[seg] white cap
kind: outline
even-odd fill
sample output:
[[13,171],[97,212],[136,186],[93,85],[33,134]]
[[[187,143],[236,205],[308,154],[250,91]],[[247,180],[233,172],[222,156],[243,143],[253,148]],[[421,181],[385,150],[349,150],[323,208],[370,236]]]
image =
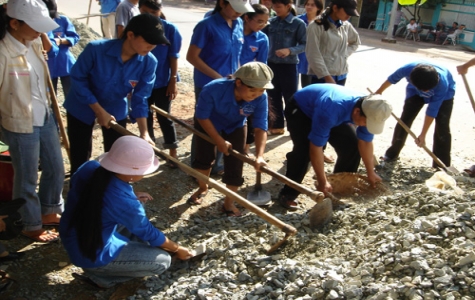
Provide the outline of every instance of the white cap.
[[235,11],[242,14],[250,12],[254,12],[254,10],[252,6],[249,2],[249,0],[228,0],[232,7]]
[[378,94],[374,94],[363,100],[362,104],[362,108],[363,112],[366,116],[366,127],[368,131],[372,134],[379,134],[383,132],[385,121],[390,117],[392,110],[392,106]]
[[28,25],[34,30],[41,33],[45,33],[51,31],[59,26],[56,22],[51,19],[49,15],[49,12],[45,4],[40,0],[9,0],[7,4],[7,15],[12,18],[23,21]]

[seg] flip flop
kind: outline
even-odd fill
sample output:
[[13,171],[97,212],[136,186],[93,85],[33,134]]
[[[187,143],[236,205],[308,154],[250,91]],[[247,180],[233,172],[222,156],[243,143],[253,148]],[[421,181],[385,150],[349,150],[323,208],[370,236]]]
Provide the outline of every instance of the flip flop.
[[299,208],[299,203],[295,200],[289,200],[283,195],[279,195],[278,201],[281,206],[289,210],[294,211],[298,210],[300,207]]
[[475,165],[472,165],[470,168],[466,169],[463,170],[471,177],[475,177]]
[[187,204],[192,205],[201,205],[203,200],[202,200],[199,202],[197,201],[205,197],[208,193],[208,191],[205,192],[200,194],[194,199],[193,200],[193,196],[194,194],[188,198],[187,203]]
[[76,273],[72,273],[72,277],[84,283],[86,283],[98,289],[104,290],[108,288],[104,287],[103,287],[94,282],[93,280],[88,277],[87,276]]
[[224,205],[224,203],[222,207],[221,206],[221,211],[226,214],[227,217],[241,217],[242,215],[241,213],[237,214],[237,213],[231,210],[227,210]]
[[38,234],[28,234],[24,231],[21,232],[21,235],[30,239],[36,242],[43,243],[47,243],[54,242],[59,240],[59,236],[57,236],[54,238],[50,240],[45,241],[40,239],[39,237],[42,236],[46,235],[50,235],[54,232],[49,230],[48,230],[44,230],[40,232],[38,230]]

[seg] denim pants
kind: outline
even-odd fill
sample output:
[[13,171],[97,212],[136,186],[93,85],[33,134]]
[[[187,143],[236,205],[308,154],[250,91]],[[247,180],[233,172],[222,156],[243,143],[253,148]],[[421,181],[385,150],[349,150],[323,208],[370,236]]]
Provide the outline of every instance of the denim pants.
[[270,106],[269,109],[271,110],[269,118],[269,129],[281,129],[285,127],[284,114],[284,107],[282,99],[283,97],[286,105],[289,100],[298,90],[298,79],[297,64],[279,64],[268,62],[268,66],[272,69],[274,76],[271,83],[274,85],[274,89],[266,90],[269,97]]
[[[291,152],[287,153],[287,164],[286,177],[293,180],[298,183],[301,183],[307,172],[309,167],[310,157],[309,147],[311,142],[308,138],[312,128],[312,119],[305,115],[292,98],[289,102],[285,110],[287,122],[287,127],[293,144],[293,148]],[[357,172],[360,161],[360,156],[358,148],[358,142],[355,131],[352,125],[344,123],[331,129],[328,142],[333,146],[338,156],[334,169],[334,173],[343,172]],[[297,198],[299,192],[285,184],[279,195],[284,195],[290,200]]]
[[[178,145],[174,122],[158,113],[156,113],[157,118],[163,135],[164,141],[163,145],[164,149],[174,149],[178,148]],[[166,92],[168,87],[161,87],[163,88],[153,89],[152,93],[148,100],[148,105],[155,105],[159,108],[170,114],[172,100],[171,102],[168,95],[166,97]],[[147,120],[147,126],[149,134],[152,140],[155,141],[155,137],[153,127],[153,110],[150,110]]]
[[[211,174],[216,174],[221,171],[224,170],[223,153],[218,151],[216,151],[216,155],[215,162],[213,165],[211,170]],[[194,135],[193,134],[191,144],[190,161],[190,165],[192,165],[195,159],[196,154],[195,151],[196,138],[198,138]],[[202,90],[203,89],[195,86],[194,88],[195,96],[195,106],[198,101],[199,97],[199,96]],[[194,118],[194,122],[196,123],[198,122],[196,118]]]
[[[448,100],[443,101],[439,109],[438,115],[435,119],[435,128],[433,138],[433,153],[447,166],[451,166],[451,142],[450,121],[453,105],[453,98]],[[416,95],[406,99],[400,119],[410,128],[414,120],[425,103],[422,97]],[[386,151],[385,156],[390,159],[398,158],[407,138],[408,133],[398,123],[395,128],[391,145]],[[433,167],[435,168],[439,166],[433,161]]]
[[[12,164],[14,171],[13,198],[24,198],[27,202],[19,211],[22,216],[25,231],[32,231],[42,229],[42,220],[40,216],[53,213],[61,214],[63,210],[63,205],[62,192],[64,180],[64,168],[63,161],[58,134],[51,112],[46,116],[44,125],[39,127],[33,127],[33,133],[17,133],[9,131],[2,127],[3,137],[9,148]],[[38,161],[42,170],[39,182],[38,194],[36,190],[38,179]]]
[[130,241],[121,249],[119,255],[111,262],[105,266],[94,268],[83,268],[84,274],[100,286],[108,288],[114,286],[115,284],[127,281],[136,278],[161,274],[169,268],[171,264],[171,257],[167,252],[159,248],[151,246],[143,242]]

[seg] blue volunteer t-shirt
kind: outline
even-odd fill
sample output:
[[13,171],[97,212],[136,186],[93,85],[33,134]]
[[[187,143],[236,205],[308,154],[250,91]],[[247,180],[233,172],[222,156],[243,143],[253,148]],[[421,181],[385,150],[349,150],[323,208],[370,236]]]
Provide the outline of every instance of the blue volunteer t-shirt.
[[122,1],[118,0],[100,0],[101,8],[101,13],[103,14],[115,12],[117,7],[120,3]]
[[169,58],[174,58],[178,59],[180,56],[179,52],[181,48],[182,42],[182,37],[177,27],[173,24],[165,20],[161,19],[163,26],[165,35],[169,41],[170,45],[163,44],[161,45],[157,45],[151,52],[157,60],[156,77],[154,89],[160,88],[168,86],[170,78],[170,63]]
[[265,93],[252,101],[248,102],[244,101],[237,102],[234,94],[235,80],[231,79],[217,79],[204,86],[199,96],[195,111],[195,117],[198,119],[210,119],[218,133],[222,131],[228,134],[245,125],[247,117],[252,115],[253,127],[267,131],[267,117],[268,113],[267,94]]
[[256,61],[261,62],[267,64],[267,60],[269,48],[269,44],[268,37],[261,31],[253,32],[248,35],[244,35],[244,42],[241,53],[240,64],[243,65],[249,62]]
[[[208,66],[224,77],[232,74],[238,69],[242,46],[244,41],[243,34],[243,21],[239,18],[236,20],[232,21],[232,28],[229,27],[227,22],[219,13],[215,13],[207,18],[203,19],[195,26],[190,44],[195,46],[201,49],[199,56]],[[201,88],[214,79],[204,74],[195,68],[194,71],[194,82],[195,86]]]
[[[353,109],[356,103],[360,98],[366,95],[343,86],[332,84],[312,84],[296,92],[293,96],[299,107],[312,121],[312,127],[308,138],[315,146],[322,147],[326,144],[329,138],[331,129],[345,123],[353,123],[352,116]],[[369,132],[365,126],[358,126],[356,133],[358,139],[368,142],[373,140],[374,135]]]
[[[101,40],[90,42],[80,55],[70,74],[72,81],[71,89],[63,105],[69,113],[86,124],[93,124],[96,117],[89,105],[97,102],[110,114],[114,116],[118,121],[126,118],[129,113],[132,119],[148,117],[148,102],[155,80],[155,71],[157,64],[156,58],[150,53],[145,56],[136,55],[123,64],[121,55],[123,40],[115,39],[111,40]],[[128,112],[127,95],[132,92],[131,105],[132,111]]]
[[[437,117],[438,113],[443,101],[452,99],[455,94],[455,82],[450,72],[447,68],[423,61],[417,61],[404,65],[388,77],[388,81],[393,84],[398,83],[402,78],[406,78],[408,84],[406,88],[406,99],[411,97],[417,95],[423,98],[424,102],[428,104],[426,115],[433,118]],[[418,64],[424,64],[432,66],[436,69],[439,75],[439,82],[436,87],[426,92],[418,90],[410,81],[410,75],[412,71]]]
[[[117,227],[120,225],[124,226],[133,234],[142,240],[149,243],[151,247],[160,247],[166,240],[165,235],[151,224],[147,217],[144,209],[142,205],[138,200],[130,184],[121,180],[117,176],[112,176],[111,180],[105,192],[103,200],[103,205],[101,217],[102,221],[102,229],[103,248],[97,250],[97,258],[94,262],[84,256],[80,251],[77,237],[76,230],[70,228],[70,224],[73,213],[78,203],[80,195],[86,184],[90,179],[95,171],[101,165],[96,161],[88,161],[81,166],[73,175],[71,189],[68,193],[68,200],[61,218],[59,230],[62,243],[66,250],[73,264],[83,268],[93,268],[106,265],[116,258],[119,254],[121,250],[130,240],[117,232]],[[89,216],[83,216],[85,219]]]

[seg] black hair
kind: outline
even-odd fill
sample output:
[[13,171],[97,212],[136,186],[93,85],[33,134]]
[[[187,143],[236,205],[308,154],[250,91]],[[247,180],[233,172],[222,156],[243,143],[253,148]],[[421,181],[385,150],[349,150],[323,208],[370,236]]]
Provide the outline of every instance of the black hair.
[[210,14],[215,14],[220,12],[222,9],[221,5],[220,4],[221,1],[223,1],[224,6],[230,5],[229,4],[229,2],[225,0],[217,0],[216,3],[215,7],[212,13]]
[[[275,4],[291,5],[293,4],[293,0],[272,0],[272,3]],[[297,13],[294,7],[292,5],[289,12],[295,16],[297,15]]]
[[138,3],[139,9],[141,6],[145,6],[153,10],[159,10],[160,12],[160,18],[166,20],[166,16],[163,14],[162,9],[162,3],[157,0],[139,0],[139,5]]
[[365,117],[366,117],[362,108],[362,105],[363,101],[367,99],[369,97],[362,97],[360,98],[359,98],[355,104],[355,107],[354,105],[353,110],[357,108],[359,108],[360,112],[360,116]]
[[457,27],[459,25],[457,21],[456,23],[454,20],[453,25],[454,23]]
[[341,4],[333,4],[333,2],[330,2],[329,6],[315,19],[315,23],[318,25],[322,25],[324,26],[324,30],[327,31],[328,30],[330,25],[330,20],[329,22],[328,18],[333,12],[333,5],[336,5],[338,9],[344,7],[339,5]]
[[[314,0],[315,5],[317,9],[316,15],[319,16],[323,9],[323,5],[322,0]],[[304,2],[304,6],[307,5],[307,4],[309,0],[307,0]],[[309,21],[310,23],[310,20]]]
[[411,18],[410,21],[416,21],[416,19],[415,18]]
[[438,84],[439,80],[439,75],[437,71],[433,66],[425,64],[419,64],[410,72],[410,82],[419,90],[423,91],[427,91],[434,88]]
[[98,250],[104,246],[104,242],[102,238],[102,212],[105,192],[114,174],[100,166],[95,171],[80,193],[78,201],[72,215],[69,227],[76,230],[77,241],[80,252],[87,258],[94,262],[96,261]]
[[57,5],[55,0],[43,0],[46,6],[49,11],[50,18],[54,19],[59,17],[57,10]]
[[252,6],[254,10],[254,12],[249,12],[242,15],[241,17],[243,20],[245,15],[246,16],[250,19],[253,19],[255,16],[260,15],[267,15],[269,14],[269,10],[264,5],[260,4],[253,4]]
[[[10,21],[14,19],[10,17],[6,14],[6,4],[2,4],[4,5],[0,5],[0,40],[4,40],[3,39],[5,36],[7,31],[10,27]],[[23,24],[25,22],[21,20],[16,20],[21,24]]]

